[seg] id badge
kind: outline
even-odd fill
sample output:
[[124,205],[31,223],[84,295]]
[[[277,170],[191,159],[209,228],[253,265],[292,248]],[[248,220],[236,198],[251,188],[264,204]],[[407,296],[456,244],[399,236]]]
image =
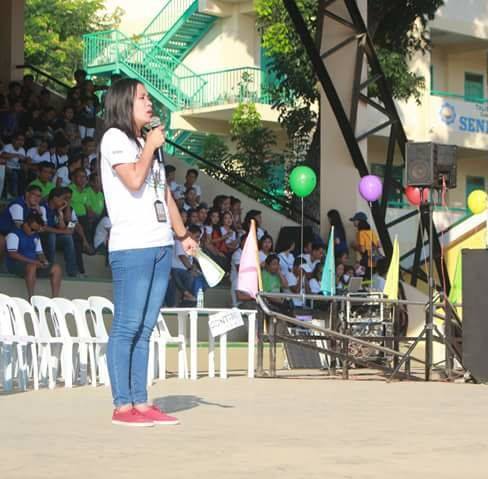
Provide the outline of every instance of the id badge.
[[165,210],[163,202],[159,200],[154,201],[154,205],[157,221],[163,223],[167,221],[166,213]]

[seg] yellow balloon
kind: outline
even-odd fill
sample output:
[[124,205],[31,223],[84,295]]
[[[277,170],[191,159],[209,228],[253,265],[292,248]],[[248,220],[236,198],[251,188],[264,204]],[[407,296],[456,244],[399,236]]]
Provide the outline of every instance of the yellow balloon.
[[469,210],[474,214],[478,214],[484,212],[487,208],[487,204],[488,196],[486,192],[482,190],[474,190],[469,194],[467,202]]

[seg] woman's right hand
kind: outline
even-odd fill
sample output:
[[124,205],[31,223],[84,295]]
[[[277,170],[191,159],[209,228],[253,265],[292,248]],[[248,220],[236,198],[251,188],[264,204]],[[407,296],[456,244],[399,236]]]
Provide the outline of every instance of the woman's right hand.
[[146,143],[150,146],[152,150],[155,150],[159,148],[164,144],[165,140],[165,135],[162,126],[153,129],[147,133],[146,138]]

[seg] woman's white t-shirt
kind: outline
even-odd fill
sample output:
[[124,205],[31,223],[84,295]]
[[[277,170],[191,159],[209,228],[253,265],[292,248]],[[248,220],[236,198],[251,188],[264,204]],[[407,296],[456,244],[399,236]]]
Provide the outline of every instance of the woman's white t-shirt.
[[[122,131],[112,127],[103,136],[101,146],[101,160],[102,181],[106,204],[112,226],[109,241],[109,251],[146,248],[170,245],[174,243],[168,209],[164,196],[165,186],[165,170],[155,161],[142,187],[136,192],[131,192],[122,182],[113,167],[120,164],[137,162],[142,149]],[[157,222],[154,204],[157,199],[163,202],[166,215],[166,222]],[[155,186],[155,180],[159,175],[159,180]],[[141,146],[145,143],[139,139]]]

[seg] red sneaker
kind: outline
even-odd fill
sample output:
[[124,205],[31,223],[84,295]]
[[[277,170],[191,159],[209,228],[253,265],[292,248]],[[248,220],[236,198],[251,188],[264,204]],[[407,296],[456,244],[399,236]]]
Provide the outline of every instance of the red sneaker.
[[141,412],[134,408],[122,411],[114,410],[112,418],[112,423],[114,424],[132,427],[152,427],[156,424],[150,418],[142,414]]
[[178,419],[163,412],[156,406],[152,405],[148,409],[144,411],[140,411],[140,413],[157,425],[176,425],[180,423]]

